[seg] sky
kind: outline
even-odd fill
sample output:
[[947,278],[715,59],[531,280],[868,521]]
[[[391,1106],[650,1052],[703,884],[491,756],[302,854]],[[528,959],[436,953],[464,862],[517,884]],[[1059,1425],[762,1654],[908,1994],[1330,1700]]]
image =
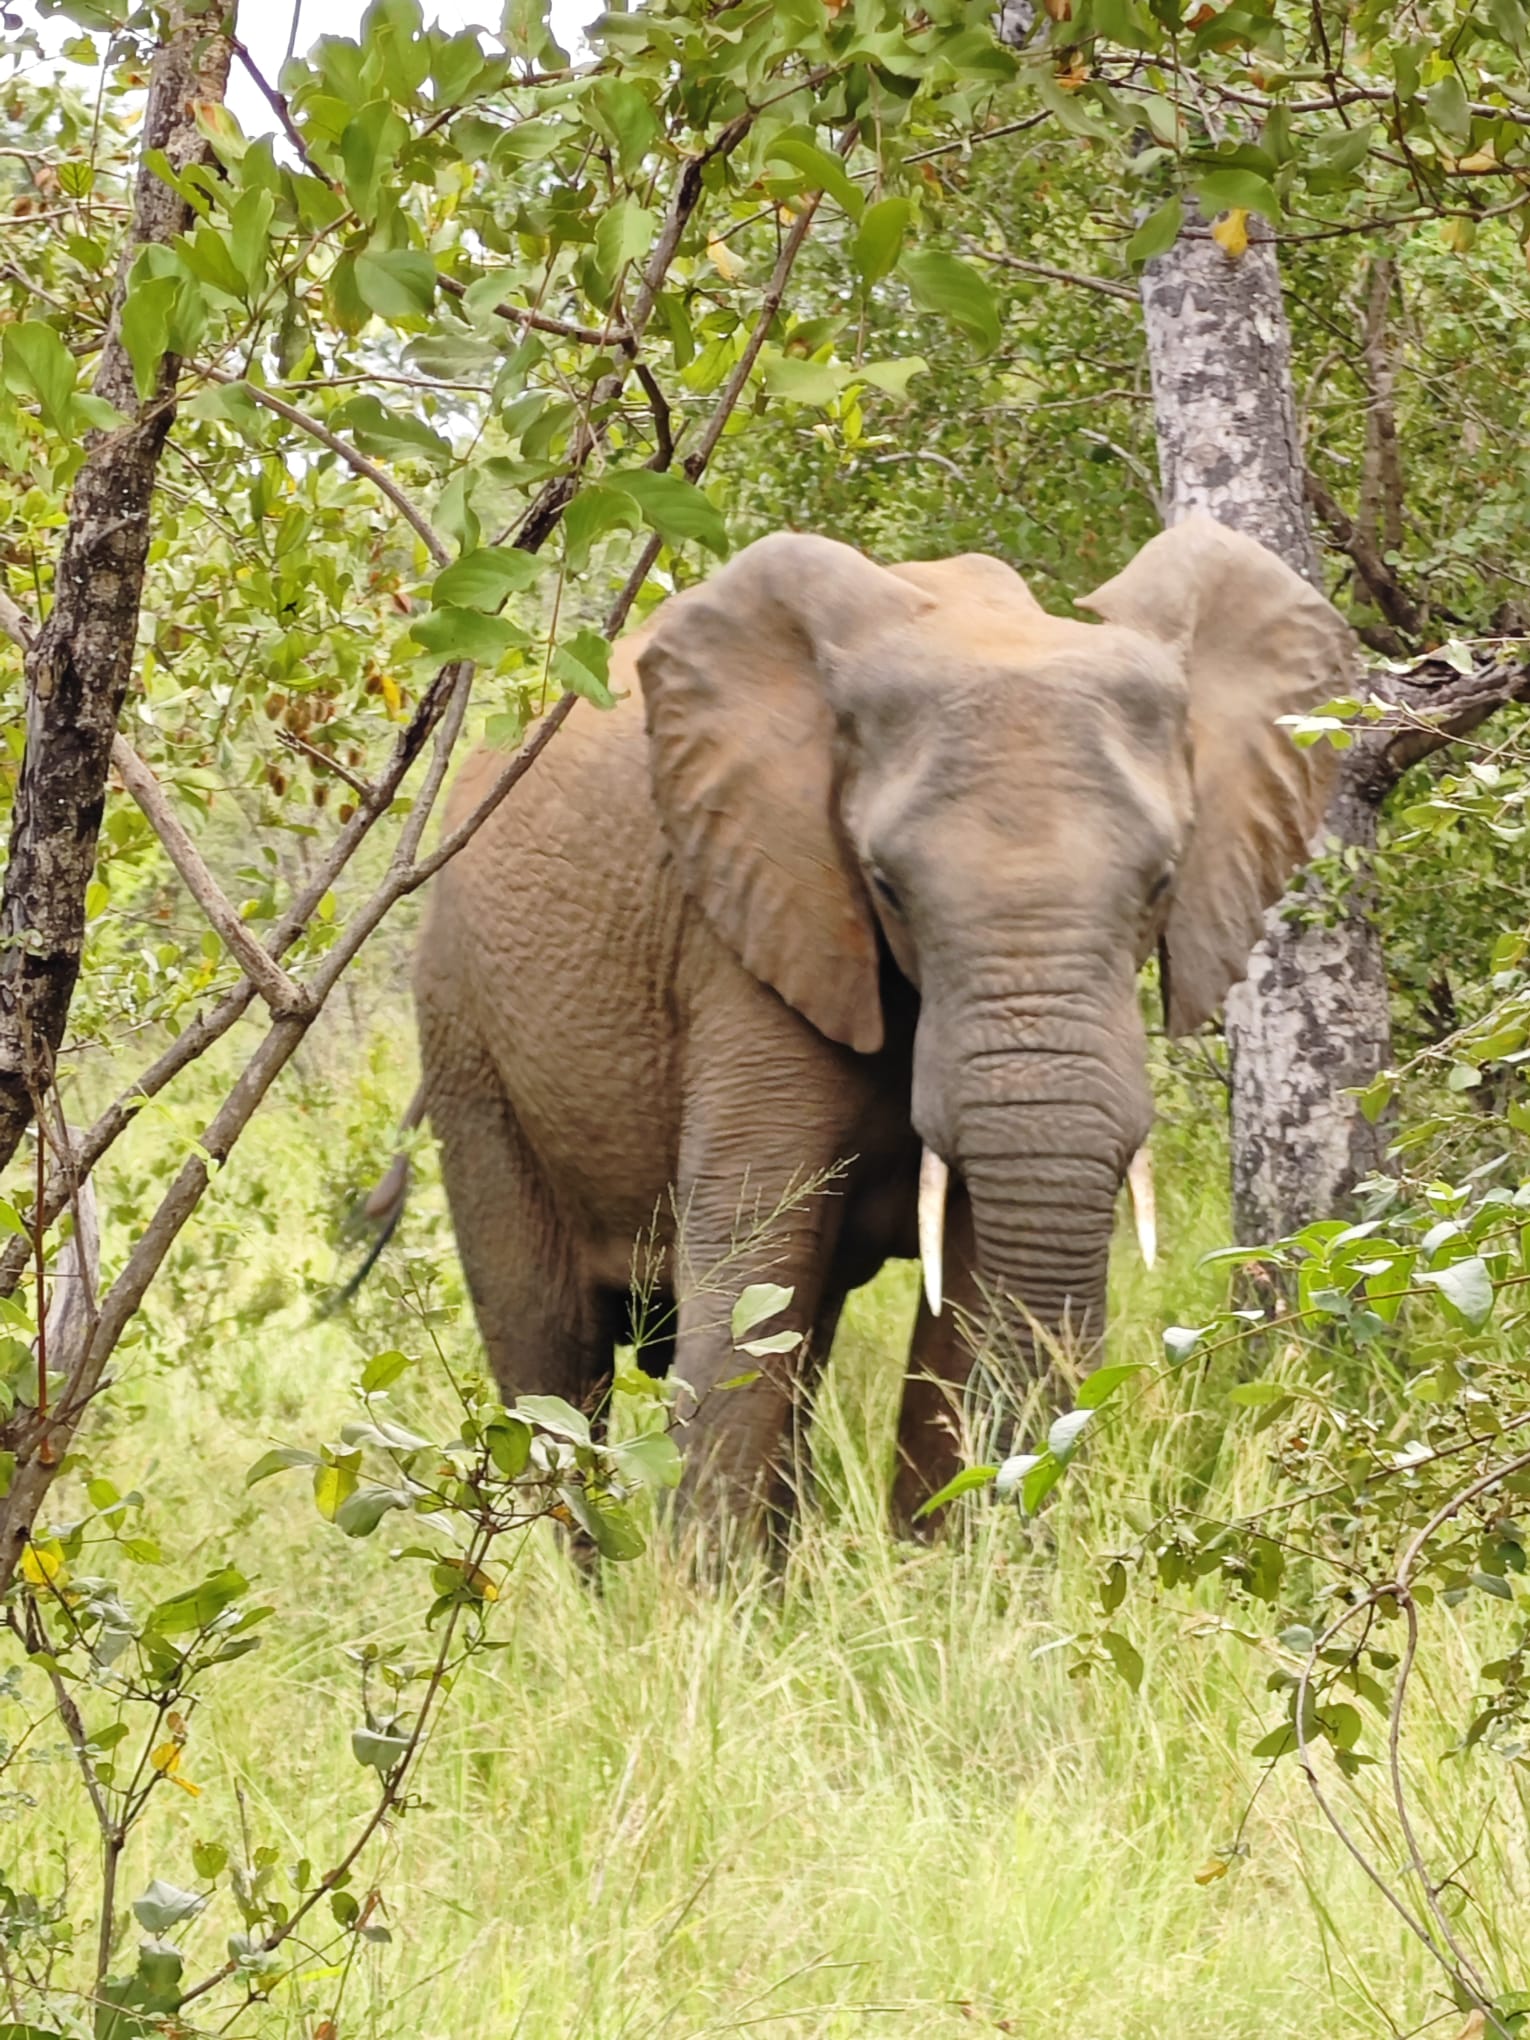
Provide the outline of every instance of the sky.
[[[287,52],[294,4],[300,9],[296,45],[302,53],[323,35],[355,36],[366,0],[240,0],[239,32],[259,70],[273,83]],[[267,104],[237,63],[231,76],[227,102],[247,134],[270,133],[275,123]],[[499,12],[497,0],[420,0],[426,19],[454,31],[466,26],[496,22]],[[551,22],[561,44],[577,56],[585,53],[579,30],[602,10],[603,0],[551,0]],[[45,48],[53,51],[81,31],[60,15],[44,20],[33,0],[11,0],[12,10],[39,27]]]

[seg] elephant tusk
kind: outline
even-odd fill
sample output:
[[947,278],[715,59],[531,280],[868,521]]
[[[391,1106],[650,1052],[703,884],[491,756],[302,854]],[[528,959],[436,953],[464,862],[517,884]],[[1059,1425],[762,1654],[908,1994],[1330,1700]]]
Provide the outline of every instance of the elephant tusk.
[[1145,1143],[1135,1153],[1128,1167],[1126,1178],[1132,1206],[1136,1234],[1144,1263],[1149,1269],[1155,1265],[1157,1252],[1156,1204],[1151,1154]]
[[932,1316],[940,1316],[943,1300],[943,1242],[946,1201],[950,1172],[944,1161],[926,1146],[922,1151],[918,1190],[918,1233],[925,1294]]

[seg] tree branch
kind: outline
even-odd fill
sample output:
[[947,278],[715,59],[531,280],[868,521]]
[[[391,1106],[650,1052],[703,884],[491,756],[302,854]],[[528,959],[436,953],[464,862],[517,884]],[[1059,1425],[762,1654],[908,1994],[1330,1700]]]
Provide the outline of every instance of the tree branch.
[[1017,257],[1005,251],[995,251],[968,237],[963,243],[965,251],[981,260],[1030,276],[1081,288],[1127,301],[1135,305],[1139,294],[1135,287],[1105,278],[1069,270]]
[[192,224],[189,203],[150,167],[149,157],[160,150],[179,172],[211,158],[192,113],[197,102],[222,102],[229,68],[230,43],[179,0],[153,60],[131,227],[120,261],[94,390],[127,421],[120,429],[90,433],[57,563],[52,611],[26,655],[26,745],[12,817],[10,851],[0,901],[0,1168],[15,1154],[63,1036],[83,950],[85,894],[92,876],[113,738],[133,665],[155,475],[174,412],[180,363],[167,353],[146,399],[140,401],[132,362],[121,336],[130,273],[140,247],[166,244]]

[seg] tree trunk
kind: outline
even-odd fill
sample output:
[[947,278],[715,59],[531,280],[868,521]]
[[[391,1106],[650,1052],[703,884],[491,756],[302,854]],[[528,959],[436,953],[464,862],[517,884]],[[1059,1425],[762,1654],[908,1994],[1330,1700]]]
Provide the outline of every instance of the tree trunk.
[[123,251],[94,390],[127,420],[119,429],[90,433],[86,460],[76,482],[56,573],[52,609],[27,657],[26,741],[0,906],[0,1168],[11,1159],[31,1119],[34,1100],[50,1081],[80,966],[85,896],[94,866],[112,744],[133,665],[155,476],[173,414],[179,363],[167,354],[148,398],[140,402],[120,329],[132,261],[141,245],[169,242],[193,223],[187,202],[148,166],[151,152],[162,150],[178,171],[211,155],[195,126],[194,105],[223,100],[230,59],[233,8],[194,16],[188,3],[171,9],[167,38],[154,57],[129,239]]
[[[1240,1241],[1263,1242],[1342,1210],[1357,1181],[1383,1163],[1384,1132],[1364,1119],[1345,1090],[1365,1085],[1390,1059],[1390,1031],[1384,956],[1370,915],[1365,870],[1376,840],[1375,788],[1349,768],[1346,752],[1322,834],[1360,853],[1361,873],[1338,909],[1309,924],[1298,916],[1307,891],[1301,886],[1269,914],[1246,980],[1229,994],[1226,1011],[1232,1090],[1233,1223]],[[1322,571],[1307,520],[1304,466],[1296,428],[1288,331],[1274,246],[1257,236],[1236,260],[1210,239],[1204,223],[1193,219],[1171,250],[1147,264],[1141,283],[1166,517],[1171,524],[1197,508],[1258,539],[1316,586]]]

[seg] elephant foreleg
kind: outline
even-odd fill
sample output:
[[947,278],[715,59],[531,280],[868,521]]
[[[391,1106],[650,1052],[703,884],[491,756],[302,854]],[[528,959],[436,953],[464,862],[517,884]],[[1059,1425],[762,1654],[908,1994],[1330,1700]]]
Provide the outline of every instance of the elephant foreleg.
[[940,1314],[935,1316],[922,1289],[912,1342],[898,1428],[891,1514],[898,1534],[929,1534],[931,1520],[914,1521],[918,1508],[958,1472],[968,1456],[967,1391],[974,1360],[972,1329],[982,1318],[982,1300],[976,1276],[976,1259],[970,1203],[964,1185],[953,1176],[946,1201],[944,1236],[944,1292]]

